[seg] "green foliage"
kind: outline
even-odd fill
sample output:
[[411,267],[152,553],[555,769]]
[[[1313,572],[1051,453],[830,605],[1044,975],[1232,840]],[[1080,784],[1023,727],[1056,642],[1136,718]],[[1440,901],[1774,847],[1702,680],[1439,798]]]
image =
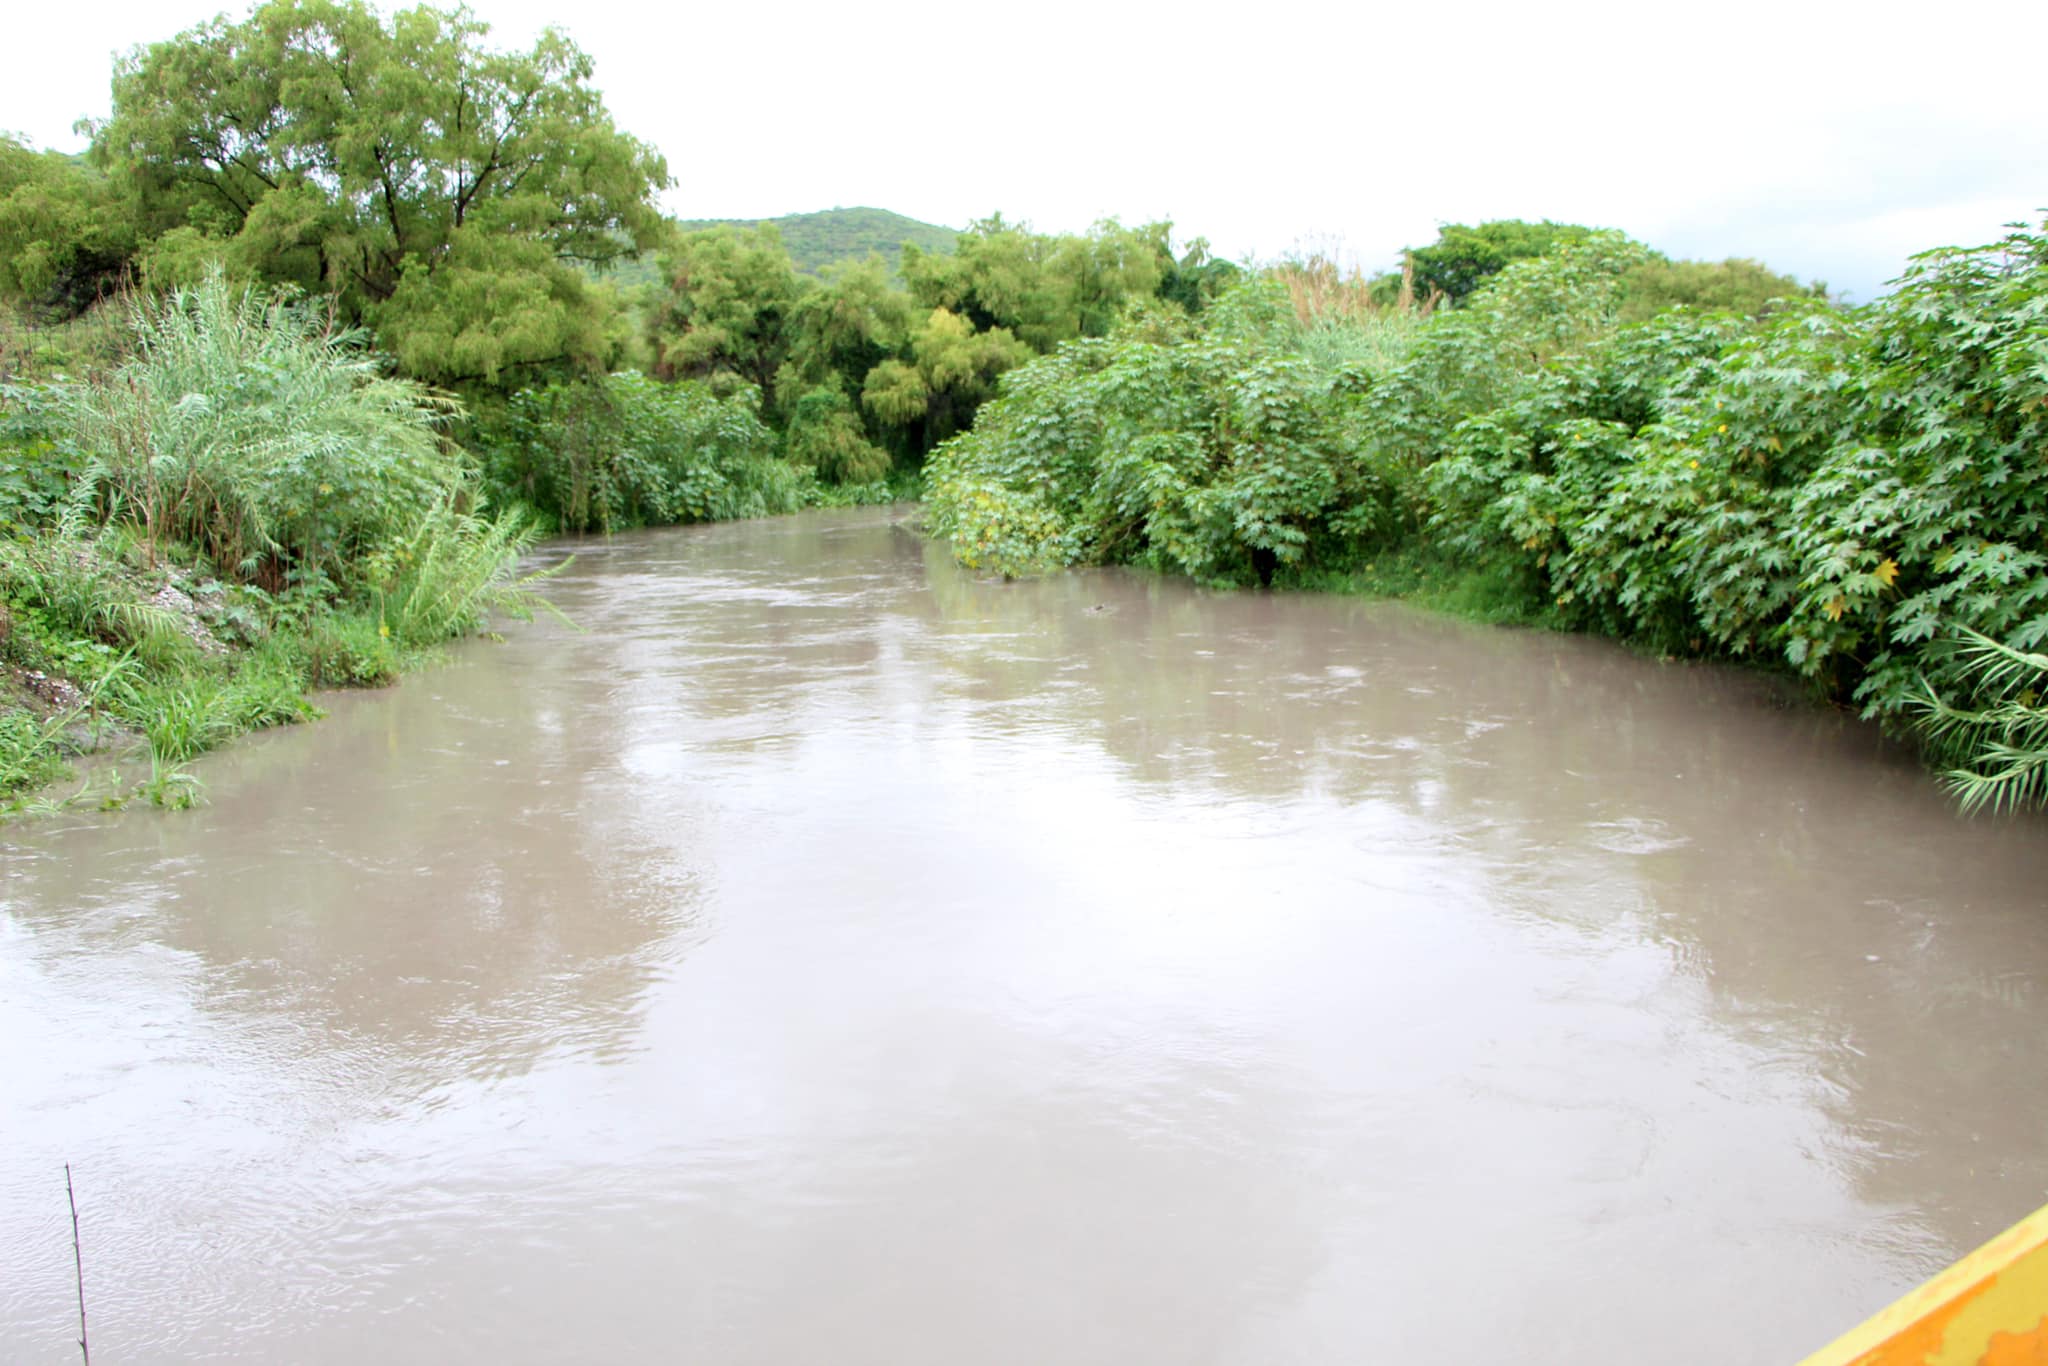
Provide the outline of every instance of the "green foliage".
[[1438,292],[1455,304],[1463,301],[1491,277],[1517,261],[1543,257],[1565,246],[1583,243],[1594,235],[1593,228],[1550,221],[1494,220],[1475,225],[1444,224],[1435,243],[1408,251],[1415,290],[1425,297]]
[[1864,310],[1836,312],[1813,300],[1787,303],[1761,326],[1730,314],[1667,312],[1555,356],[1517,391],[1462,418],[1425,476],[1435,534],[1452,553],[1513,567],[1524,596],[1564,623],[1641,639],[1667,651],[1773,658],[1880,719],[1920,716],[1957,770],[1980,775],[1965,791],[2034,794],[2033,779],[1986,777],[2019,771],[2013,737],[2030,725],[1986,651],[1958,651],[1943,642],[1984,638],[1994,650],[2036,651],[2048,633],[2048,333],[2048,233],[2021,230],[1988,247],[1925,254],[1891,296]]
[[29,537],[0,539],[0,596],[11,608],[6,651],[16,662],[55,670],[91,685],[115,672],[121,660],[139,652],[152,661],[177,662],[189,655],[188,644],[166,611],[146,604],[109,542],[55,531]]
[[1169,248],[1170,224],[1158,223],[1128,229],[1109,219],[1084,236],[1039,235],[1005,221],[998,215],[971,225],[951,254],[937,255],[906,248],[901,269],[914,299],[927,310],[943,310],[965,319],[975,331],[1006,330],[1036,352],[1045,353],[1065,340],[1106,335],[1127,301],[1154,296],[1179,267]]
[[998,376],[1031,357],[1030,348],[1003,327],[978,332],[966,318],[942,308],[935,308],[911,334],[908,358],[885,360],[869,371],[863,383],[862,404],[886,428],[896,429],[908,445],[925,450],[970,426],[981,403],[993,396]]
[[[201,793],[184,763],[235,734],[316,714],[303,695],[308,685],[388,683],[411,651],[478,627],[492,609],[527,614],[538,602],[514,564],[536,535],[530,516],[485,517],[459,454],[437,431],[456,408],[415,383],[386,377],[381,361],[309,308],[230,287],[217,269],[198,286],[131,309],[122,365],[86,381],[0,389],[0,650],[9,662],[83,684],[86,704],[46,716],[28,706],[0,707],[0,790],[50,781],[74,746],[105,743],[104,727],[126,727],[148,751],[150,776],[136,791],[158,805],[189,807]],[[8,815],[35,807],[36,798],[10,800]]]
[[530,587],[531,579],[515,579],[517,561],[539,541],[540,527],[534,516],[520,511],[490,518],[465,505],[468,500],[457,492],[426,508],[411,527],[376,552],[365,575],[378,610],[380,630],[401,647],[424,647],[479,630],[493,609],[528,619],[539,602]]
[[72,718],[63,714],[42,717],[20,708],[0,711],[0,795],[41,786],[65,777],[70,771],[66,761],[69,750],[65,735],[66,725]]
[[434,430],[448,409],[413,382],[389,378],[350,333],[330,334],[311,310],[231,288],[217,272],[202,285],[133,311],[136,354],[117,371],[72,390],[65,413],[87,464],[74,496],[80,510],[140,525],[153,547],[172,541],[190,545],[225,572],[280,581],[288,574],[345,577],[360,558],[439,499],[456,466]]
[[[763,419],[784,429],[791,455],[831,480],[867,482],[895,455],[913,465],[930,447],[967,428],[1003,371],[1067,339],[1103,335],[1130,310],[1169,305],[1182,313],[1205,306],[1236,272],[1196,241],[1177,261],[1170,253],[1168,224],[1129,229],[1107,222],[1085,236],[1042,236],[993,218],[937,254],[909,244],[902,259],[908,290],[897,286],[880,256],[833,265],[818,283],[799,275],[773,226],[718,226],[680,235],[662,259],[664,286],[646,321],[657,375],[705,379],[722,393],[746,383],[761,393]],[[836,391],[860,400],[846,412],[829,395]]]
[[245,277],[334,293],[347,320],[370,326],[413,375],[439,383],[498,383],[506,372],[553,364],[602,364],[609,356],[606,297],[574,265],[607,262],[651,242],[660,222],[649,197],[668,177],[654,152],[616,130],[590,80],[591,61],[557,30],[547,30],[527,54],[485,49],[486,26],[464,10],[408,9],[385,20],[363,0],[266,0],[239,23],[220,18],[123,58],[114,77],[112,118],[97,130],[93,157],[139,194],[146,269],[161,282],[187,282],[216,262]]
[[1514,401],[1551,361],[1613,331],[1619,313],[1624,275],[1650,257],[1646,248],[1617,233],[1593,233],[1543,256],[1519,261],[1498,272],[1459,309],[1438,311],[1416,327],[1402,360],[1366,388],[1366,438],[1384,462],[1419,470],[1450,453],[1452,432],[1463,419]]
[[53,386],[0,386],[0,535],[17,535],[54,522],[84,467],[84,460],[69,437],[63,421],[64,390]]
[[223,705],[235,731],[258,729],[315,719],[323,713],[303,695],[312,679],[290,638],[279,633],[237,660],[225,691]]
[[145,681],[125,690],[116,703],[116,713],[139,724],[153,759],[164,764],[179,765],[222,743],[236,733],[229,690],[224,681],[214,676],[171,675]]
[[2048,654],[2019,651],[1963,627],[1951,670],[1965,679],[1976,702],[1966,707],[1949,703],[1930,685],[1912,703],[1935,753],[1961,765],[1948,771],[1947,779],[1965,811],[1988,807],[1994,811],[2048,805],[2048,660]]
[[381,612],[373,608],[368,610],[323,612],[314,616],[297,636],[295,661],[315,686],[380,687],[396,681],[403,662],[400,651]]
[[71,317],[53,317],[50,310],[0,299],[0,385],[44,383],[109,367],[119,361],[125,340],[122,319],[127,311],[125,294],[117,293]]
[[1268,580],[1279,566],[1300,564],[1317,543],[1343,537],[1331,514],[1370,497],[1377,480],[1350,439],[1342,415],[1346,400],[1323,373],[1284,348],[1295,322],[1278,284],[1253,281],[1227,294],[1212,312],[1210,326],[1165,343],[1137,337],[1074,342],[1005,376],[1002,397],[984,410],[973,431],[942,447],[927,468],[929,524],[968,566],[1018,574],[1076,562],[1137,561],[1215,581]]
[[52,152],[37,153],[16,140],[0,134],[0,297],[61,318],[75,317],[96,299],[113,291],[138,245],[134,208],[107,177],[77,159]]
[[204,789],[198,778],[178,764],[159,760],[152,756],[150,777],[138,788],[139,794],[155,806],[168,810],[188,810],[203,803]]
[[[951,252],[959,235],[956,229],[937,226],[878,208],[856,207],[787,215],[758,223],[776,228],[797,271],[810,276],[825,276],[835,264],[860,262],[874,255],[893,262],[907,243],[930,255]],[[751,220],[688,220],[674,225],[685,232],[728,226],[742,229],[756,224]]]
[[1320,318],[1301,329],[1298,344],[1305,359],[1318,370],[1334,378],[1342,375],[1362,384],[1392,371],[1406,359],[1419,333],[1419,320],[1414,313],[1391,311],[1357,318]]
[[1687,306],[1702,310],[1731,312],[1759,318],[1783,302],[1826,298],[1825,285],[1804,286],[1790,276],[1772,272],[1760,262],[1735,257],[1721,262],[1679,261],[1658,258],[1632,268],[1623,279],[1622,322],[1643,322],[1672,307]]
[[1244,271],[1235,262],[1213,256],[1208,239],[1198,237],[1191,242],[1176,261],[1169,258],[1162,277],[1154,292],[1158,299],[1177,305],[1190,315],[1197,314],[1225,293],[1242,278]]
[[841,264],[826,272],[823,284],[800,294],[792,313],[789,375],[785,384],[792,392],[834,382],[849,393],[859,391],[869,373],[881,363],[904,353],[921,314],[907,293],[893,285],[880,258]]
[[756,395],[749,389],[721,397],[701,382],[661,383],[636,374],[615,374],[596,381],[557,382],[516,395],[481,436],[487,480],[501,495],[551,515],[564,530],[580,531],[770,515],[804,506],[812,483],[804,472],[775,456],[775,436],[756,416]]
[[[2048,461],[2048,230],[2018,230],[1987,248],[1939,250],[1920,256],[1893,294],[1871,307],[1871,337],[1840,397],[1848,406],[1848,430],[1798,492],[1790,518],[1799,571],[1797,596],[1783,634],[1788,659],[1811,675],[1862,676],[1855,693],[1871,714],[1894,715],[1912,695],[1927,644],[1966,628],[2025,651],[2048,642]],[[1951,700],[1969,699],[1968,675],[1935,667],[1928,674]]]
[[[1227,293],[1196,322],[1135,313],[1111,339],[1076,341],[1003,377],[1001,397],[929,464],[930,525],[966,564],[1013,574],[1084,562],[1130,560],[1221,582],[1401,583],[1469,613],[1603,631],[1672,652],[1771,660],[1888,722],[1918,719],[1968,802],[1996,806],[2039,801],[2048,790],[2048,731],[2039,700],[2048,658],[2048,260],[2048,231],[2017,230],[1996,245],[1925,254],[1887,300],[1848,312],[1744,262],[1701,268],[1667,262],[1617,234],[1585,233],[1495,271],[1459,308],[1430,315],[1303,305],[1305,274]],[[1733,305],[1725,309],[1646,308],[1646,301],[1680,296]]]
[[843,390],[834,383],[809,390],[795,403],[786,433],[785,452],[790,461],[813,468],[820,478],[835,484],[863,484],[883,478],[891,465],[888,453],[867,440],[859,414]]
[[774,226],[765,224],[748,230],[724,226],[680,235],[660,259],[666,286],[647,322],[656,360],[655,373],[663,379],[732,376],[760,391],[764,411],[774,411],[776,377],[790,354],[792,317],[802,288]]

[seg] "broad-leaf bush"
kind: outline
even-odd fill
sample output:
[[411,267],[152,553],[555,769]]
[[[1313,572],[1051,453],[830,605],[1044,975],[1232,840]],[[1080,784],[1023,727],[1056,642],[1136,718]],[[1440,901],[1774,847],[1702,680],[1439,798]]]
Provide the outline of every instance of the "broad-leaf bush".
[[[1761,298],[1787,281],[1747,267],[1681,273],[1618,234],[1590,233],[1491,273],[1464,302],[1379,337],[1331,338],[1292,315],[1275,282],[1234,289],[1197,321],[1170,327],[1140,316],[1106,339],[1074,342],[1009,374],[972,431],[944,445],[928,468],[932,526],[968,565],[1015,573],[1085,562],[1136,562],[1230,583],[1385,553],[1428,555],[1485,587],[1491,611],[1629,638],[1669,652],[1773,662],[1887,722],[1918,718],[1965,793],[1997,805],[2042,797],[2038,698],[2012,682],[2048,645],[2048,232],[2020,229],[1994,245],[1922,255],[1890,296],[1858,310],[1832,308],[1817,290]],[[1729,297],[1733,311],[1643,308],[1657,292]]]
[[[1985,654],[1953,649],[1959,639],[2027,653],[2048,640],[2048,235],[2023,229],[1988,247],[1926,253],[1885,300],[1853,312],[1790,301],[1757,330],[1670,312],[1549,363],[1524,395],[1460,421],[1427,476],[1437,534],[1459,554],[1517,561],[1532,599],[1561,622],[1644,640],[1664,650],[1776,659],[1871,716],[1894,720],[1917,710],[1958,770],[1981,773],[1991,728],[1955,718],[2014,717],[2026,704],[1986,687]],[[1642,391],[1627,414],[1598,398],[1588,367],[1628,379]],[[2001,771],[2016,771],[2011,737],[1998,739]]]
[[1138,562],[1210,581],[1243,582],[1304,561],[1314,546],[1343,538],[1331,515],[1372,495],[1378,484],[1345,420],[1347,371],[1334,376],[1298,354],[1298,323],[1280,285],[1262,280],[1237,286],[1215,303],[1202,327],[1154,341],[1142,327],[1110,339],[1073,342],[1004,376],[1001,398],[984,408],[973,430],[942,447],[926,469],[931,526],[968,565],[1018,573],[1081,562]]

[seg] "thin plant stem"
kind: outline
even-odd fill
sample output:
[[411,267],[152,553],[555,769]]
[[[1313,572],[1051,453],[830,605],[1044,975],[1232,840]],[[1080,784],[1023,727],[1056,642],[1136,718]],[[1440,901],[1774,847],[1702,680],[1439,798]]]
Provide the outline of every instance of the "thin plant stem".
[[73,1228],[75,1279],[79,1309],[80,1333],[78,1340],[85,1366],[90,1366],[90,1354],[87,1330],[82,1270],[82,1252],[79,1229],[79,1223],[71,1167],[67,1161],[65,1165],[67,1193]]

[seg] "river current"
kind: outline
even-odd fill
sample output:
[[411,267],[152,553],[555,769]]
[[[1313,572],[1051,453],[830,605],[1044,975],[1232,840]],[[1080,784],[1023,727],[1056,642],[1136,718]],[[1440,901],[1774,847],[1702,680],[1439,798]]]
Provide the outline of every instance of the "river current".
[[733,1366],[1134,1366],[1138,1363],[1792,1362],[2048,1198],[2048,821],[1961,819],[1908,755],[1755,674],[1643,659],[1604,642],[1487,628],[1339,597],[1217,592],[1118,570],[1007,584],[962,572],[884,509],[628,535],[586,545],[547,590],[574,622],[514,623],[389,691],[330,697],[328,720],[252,738],[197,764],[211,802],[195,812],[72,813],[0,829],[0,1362],[74,1362],[77,1302],[63,1164],[76,1176],[90,1342],[101,1362],[521,1363],[650,1360]]

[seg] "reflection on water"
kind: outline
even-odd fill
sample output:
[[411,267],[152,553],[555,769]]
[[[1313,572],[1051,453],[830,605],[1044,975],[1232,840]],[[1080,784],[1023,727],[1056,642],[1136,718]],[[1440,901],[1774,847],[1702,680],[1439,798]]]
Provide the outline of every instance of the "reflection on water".
[[213,805],[190,815],[74,816],[5,832],[0,924],[0,1360],[61,1363],[76,1350],[63,1162],[79,1173],[94,1344],[106,1360],[563,1361],[649,1355],[722,1363],[1328,1362],[1491,1359],[1586,1362],[1791,1360],[2047,1196],[2042,822],[1959,822],[1924,776],[1861,729],[1740,674],[1644,661],[1599,643],[1466,627],[1384,605],[1279,595],[1214,595],[1122,572],[1010,585],[968,577],[879,511],[622,537],[583,548],[556,595],[583,629],[525,625],[387,693],[339,698],[322,725],[261,737],[203,764]]

